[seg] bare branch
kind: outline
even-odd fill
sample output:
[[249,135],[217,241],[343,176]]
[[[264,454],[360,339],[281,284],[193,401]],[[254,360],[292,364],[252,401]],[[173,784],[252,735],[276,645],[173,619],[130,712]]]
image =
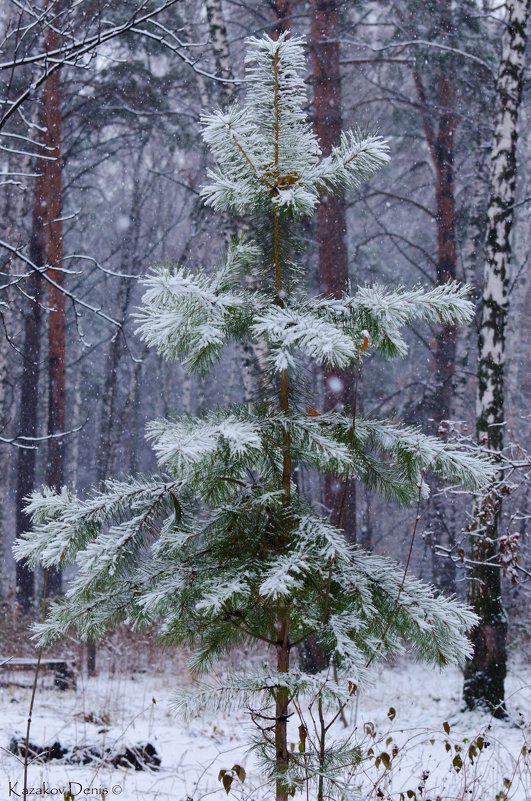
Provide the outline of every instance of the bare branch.
[[96,307],[77,297],[63,287],[61,287],[49,277],[47,267],[40,267],[33,263],[23,252],[21,248],[17,248],[0,239],[0,247],[4,248],[29,267],[31,271],[39,273],[47,283],[60,291],[71,300],[74,306],[78,305],[97,315],[121,331],[123,326],[117,321],[103,312],[100,308]]

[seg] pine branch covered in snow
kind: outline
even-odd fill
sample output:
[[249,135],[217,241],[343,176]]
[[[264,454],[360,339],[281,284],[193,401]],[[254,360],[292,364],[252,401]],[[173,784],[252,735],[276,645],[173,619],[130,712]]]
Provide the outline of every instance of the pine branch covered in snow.
[[143,298],[143,307],[137,318],[140,322],[138,330],[145,342],[165,357],[171,359],[179,358],[191,369],[205,371],[217,359],[222,348],[228,341],[244,334],[250,322],[251,311],[258,298],[250,298],[238,284],[238,280],[249,265],[261,255],[256,245],[239,242],[230,248],[225,265],[211,276],[190,273],[186,268],[172,269],[168,267],[160,268],[145,280],[148,289]]
[[431,324],[463,324],[469,322],[474,314],[474,305],[467,299],[471,288],[452,281],[427,290],[423,288],[390,290],[378,284],[359,288],[354,296],[345,296],[341,299],[318,297],[307,302],[309,308],[336,326],[344,326],[345,332],[349,332],[358,345],[358,352],[363,340],[363,331],[367,333],[370,346],[382,351],[387,357],[406,356],[407,346],[403,337],[403,328],[415,322]]

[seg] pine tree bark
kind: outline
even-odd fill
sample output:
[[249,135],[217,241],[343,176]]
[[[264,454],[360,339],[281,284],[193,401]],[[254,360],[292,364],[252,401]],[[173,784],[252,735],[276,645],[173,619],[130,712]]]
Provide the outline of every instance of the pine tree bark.
[[291,0],[270,0],[270,4],[273,12],[274,20],[274,24],[271,31],[271,36],[275,41],[282,34],[288,32],[291,26]]
[[[48,330],[49,379],[48,386],[49,401],[48,406],[48,445],[46,481],[49,486],[60,489],[64,483],[65,442],[64,438],[66,411],[65,368],[66,357],[64,274],[62,270],[63,254],[63,227],[61,218],[63,202],[61,132],[61,70],[55,70],[46,80],[43,87],[44,141],[49,158],[47,165],[48,180],[45,207],[47,234],[47,275],[52,283],[48,283],[48,303],[50,308]],[[62,584],[60,570],[49,570],[48,591],[50,595],[60,593]],[[59,47],[59,36],[51,23],[45,30],[45,44],[50,52]]]
[[[289,756],[287,730],[289,699],[289,693],[286,687],[280,687],[277,691],[275,709],[275,738],[276,760],[278,775],[276,786],[276,801],[288,801],[289,793],[282,775],[289,766]],[[281,674],[289,671],[290,659],[289,628],[289,611],[279,607],[278,614],[277,651],[277,671]]]
[[[288,801],[289,787],[284,777],[289,765],[290,756],[288,748],[288,719],[289,693],[286,687],[279,686],[276,691],[275,706],[275,725],[274,729],[276,768],[277,775],[276,784],[276,801]],[[278,534],[276,544],[277,549],[281,549],[290,536],[291,519],[291,491],[293,472],[291,431],[287,425],[282,432],[282,468],[281,487],[283,491],[283,503],[286,517],[285,530]],[[277,673],[282,674],[289,672],[291,647],[290,638],[290,607],[279,600],[276,610],[276,631]],[[278,209],[275,205],[272,210],[273,234],[272,248],[275,274],[276,299],[279,307],[284,308],[284,290],[282,274],[280,221]],[[290,392],[288,370],[284,369],[280,374],[278,401],[280,412],[288,419],[290,412]],[[279,121],[279,108],[278,99],[279,91],[277,61],[278,53],[274,62],[275,90],[275,169],[279,168],[279,148],[278,143]]]
[[[421,75],[415,70],[414,79],[427,143],[435,171],[435,215],[437,238],[437,253],[436,284],[455,281],[457,272],[456,217],[455,204],[455,140],[457,125],[455,106],[455,82],[448,62],[440,63],[437,87],[437,131],[432,123]],[[452,415],[452,401],[454,386],[457,337],[456,325],[440,325],[433,334],[431,344],[432,359],[431,368],[431,383],[426,405],[433,435],[444,436],[448,429],[447,423]],[[433,582],[441,590],[453,593],[455,589],[455,565],[452,559],[438,557],[436,551],[437,544],[451,549],[455,543],[454,521],[448,513],[446,499],[438,493],[444,482],[431,479],[432,498],[428,516],[432,550]],[[449,32],[453,29],[451,4],[446,1],[441,4],[440,29]]]
[[[324,155],[329,155],[333,146],[339,142],[342,128],[340,57],[338,26],[338,14],[340,3],[335,0],[312,0],[310,8],[311,20],[311,53],[313,73],[313,94],[314,128]],[[348,258],[346,242],[346,214],[344,193],[333,196],[324,196],[317,210],[317,231],[320,289],[323,294],[338,297],[346,290],[348,281]],[[333,476],[326,476],[325,481],[325,505],[330,511],[332,523],[340,521],[348,540],[355,542],[355,484],[351,480],[346,488],[344,482]],[[332,369],[323,371],[324,385],[324,411],[345,407],[352,403],[353,389],[353,372]],[[347,495],[343,504],[345,490]]]
[[[504,380],[506,327],[509,307],[509,282],[512,250],[510,237],[513,221],[517,170],[516,155],[519,110],[521,102],[530,0],[506,0],[506,24],[502,39],[502,50],[496,88],[496,105],[491,163],[490,193],[485,251],[481,325],[478,340],[477,436],[480,442],[496,455],[503,450],[504,404],[505,384]],[[477,514],[471,535],[471,566],[468,578],[468,601],[481,620],[471,635],[475,654],[465,667],[464,699],[468,707],[488,706],[498,718],[505,714],[504,684],[506,673],[506,639],[507,623],[501,595],[501,573],[498,562],[498,533],[503,493],[503,477],[500,472],[497,484],[484,500]]]
[[[31,261],[40,269],[49,266],[48,275],[57,286],[49,286],[48,303],[50,310],[48,333],[49,372],[48,376],[49,434],[47,459],[46,480],[49,485],[59,488],[63,482],[64,447],[62,438],[53,436],[64,431],[65,382],[64,375],[64,352],[65,348],[64,319],[65,307],[63,294],[60,290],[63,284],[63,273],[53,267],[62,267],[62,224],[60,220],[62,205],[60,119],[60,71],[56,71],[44,82],[40,110],[40,136],[33,196],[32,225],[29,252]],[[41,353],[42,301],[42,277],[35,272],[31,278],[30,294],[33,300],[25,320],[25,332],[20,407],[20,431],[28,437],[37,433],[39,365]],[[16,505],[16,537],[29,528],[30,522],[24,511],[24,500],[34,488],[36,451],[32,449],[19,450],[17,466]],[[34,596],[34,573],[22,562],[16,565],[16,597],[23,611],[29,611]],[[57,33],[48,27],[45,32],[45,43],[48,50],[57,47]],[[52,593],[60,590],[60,575],[54,570],[49,575],[48,586]],[[48,4],[46,0],[43,5],[44,12]]]

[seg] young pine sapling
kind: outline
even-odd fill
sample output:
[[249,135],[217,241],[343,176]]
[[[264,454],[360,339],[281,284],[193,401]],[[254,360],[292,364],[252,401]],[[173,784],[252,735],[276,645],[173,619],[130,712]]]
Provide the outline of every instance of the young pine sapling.
[[[428,491],[424,479],[427,469],[477,491],[490,477],[490,465],[473,453],[392,421],[366,418],[350,409],[317,414],[300,378],[310,363],[343,369],[355,366],[372,350],[391,358],[406,355],[403,328],[415,320],[433,324],[469,321],[474,311],[463,288],[454,283],[424,291],[365,286],[340,298],[309,296],[305,271],[292,262],[293,222],[312,215],[323,195],[354,187],[388,161],[387,145],[380,137],[347,132],[329,157],[322,158],[305,113],[303,40],[284,36],[249,40],[246,102],[204,117],[204,136],[217,164],[202,195],[215,210],[257,218],[260,237],[234,242],[224,263],[212,273],[162,267],[146,278],[147,289],[139,316],[141,337],[167,359],[179,358],[190,371],[207,372],[231,341],[266,341],[267,361],[259,401],[152,422],[147,430],[158,460],[159,476],[106,481],[104,488],[79,498],[65,487],[60,493],[45,488],[28,503],[35,527],[16,544],[16,558],[47,567],[75,564],[78,568],[63,597],[52,604],[46,621],[35,628],[41,644],[52,643],[71,629],[94,639],[123,619],[136,628],[157,622],[163,642],[191,646],[193,670],[206,672],[214,660],[242,643],[265,643],[275,655],[275,666],[233,674],[217,683],[211,679],[178,694],[177,706],[188,715],[198,708],[247,707],[257,725],[255,747],[275,787],[277,801],[283,801],[305,784],[316,787],[318,797],[348,798],[356,793],[341,777],[359,756],[349,737],[326,742],[325,711],[334,719],[365,677],[369,663],[398,651],[403,641],[434,664],[461,663],[470,651],[466,631],[476,620],[467,608],[407,575],[399,564],[347,543],[340,529],[318,512],[293,483],[295,466],[367,483],[397,503],[414,503]],[[316,638],[330,665],[319,675],[303,672],[293,651],[309,637]],[[289,717],[299,715],[298,749],[289,749]],[[253,289],[245,278],[254,273]]]

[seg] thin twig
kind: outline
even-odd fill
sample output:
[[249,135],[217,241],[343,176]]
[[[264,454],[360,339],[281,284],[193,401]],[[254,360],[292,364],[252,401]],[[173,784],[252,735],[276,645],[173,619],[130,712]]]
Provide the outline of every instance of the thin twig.
[[[41,660],[44,649],[43,646],[40,646],[37,653],[37,663],[35,667],[30,704],[28,715],[26,731],[24,761],[23,790],[23,796],[26,798],[28,794],[27,783],[27,777],[29,757],[29,742],[33,710],[35,700],[37,683],[39,675]],[[49,569],[47,568],[44,574],[44,579],[42,605],[42,622],[44,622],[46,615],[47,591]]]

